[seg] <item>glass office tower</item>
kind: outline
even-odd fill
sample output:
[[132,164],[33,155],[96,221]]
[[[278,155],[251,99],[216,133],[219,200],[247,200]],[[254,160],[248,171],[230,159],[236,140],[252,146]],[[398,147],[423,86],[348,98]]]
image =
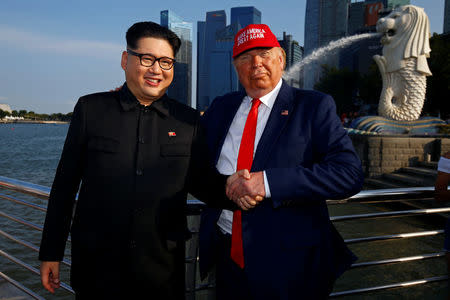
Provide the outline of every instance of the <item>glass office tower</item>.
[[261,12],[253,7],[236,7],[231,9],[231,24],[227,25],[226,19],[226,14],[224,10],[206,12],[206,21],[199,21],[197,24],[197,50],[197,109],[201,111],[205,111],[215,97],[222,95],[226,93],[239,90],[241,88],[236,73],[232,64],[232,52],[235,34],[242,28],[250,24],[259,24],[261,21]]
[[181,46],[176,56],[176,62],[174,66],[174,78],[172,83],[167,92],[169,97],[173,98],[184,104],[191,106],[192,88],[191,89],[192,81],[192,32],[193,24],[185,21],[171,10],[165,10],[160,12],[160,25],[170,29],[171,30],[176,33],[181,40]]
[[[306,5],[305,22],[305,34],[304,57],[310,54],[316,49],[326,45],[330,42],[341,38],[347,35],[348,8],[350,1],[348,0],[308,0]],[[304,81],[304,87],[308,89],[313,88],[315,83],[320,79],[320,65],[325,64],[336,66],[338,63],[338,55],[329,55],[319,62],[313,63],[305,67],[303,71]]]

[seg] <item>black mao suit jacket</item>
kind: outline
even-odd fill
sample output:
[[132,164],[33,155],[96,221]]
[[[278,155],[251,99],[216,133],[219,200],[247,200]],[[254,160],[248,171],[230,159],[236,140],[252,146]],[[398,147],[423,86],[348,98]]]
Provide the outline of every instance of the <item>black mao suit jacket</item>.
[[[81,97],[76,105],[50,195],[39,257],[42,261],[60,261],[63,257],[66,240],[71,230],[72,248],[71,285],[82,298],[115,299],[130,297],[132,293],[147,295],[149,299],[179,299],[184,297],[184,243],[188,233],[185,214],[187,191],[201,199],[218,200],[223,198],[213,197],[211,193],[224,194],[224,178],[212,176],[203,152],[205,148],[198,116],[196,111],[169,98],[165,95],[148,107],[141,106],[125,84],[120,91],[93,94]],[[81,181],[79,196],[73,215],[75,197]]]

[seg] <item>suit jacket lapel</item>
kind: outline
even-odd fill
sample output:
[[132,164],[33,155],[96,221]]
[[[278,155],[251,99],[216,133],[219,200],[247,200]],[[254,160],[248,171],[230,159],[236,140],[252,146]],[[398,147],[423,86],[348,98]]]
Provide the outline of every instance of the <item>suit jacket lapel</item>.
[[286,84],[283,79],[283,82],[269,117],[262,135],[258,143],[257,149],[253,161],[252,170],[263,170],[265,163],[269,156],[271,149],[275,145],[278,138],[286,124],[292,111],[294,104],[294,98],[291,92],[292,88]]
[[234,118],[240,105],[241,105],[242,101],[245,96],[245,91],[237,94],[232,98],[226,101],[226,102],[221,109],[223,109],[222,115],[224,116],[222,120],[222,125],[224,125],[219,128],[219,132],[216,133],[218,138],[216,139],[214,165],[216,165],[227,134]]

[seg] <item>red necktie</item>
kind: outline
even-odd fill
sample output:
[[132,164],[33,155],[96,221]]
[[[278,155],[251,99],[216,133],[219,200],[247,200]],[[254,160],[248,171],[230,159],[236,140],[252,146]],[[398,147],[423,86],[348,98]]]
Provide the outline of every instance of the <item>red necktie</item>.
[[[253,159],[254,146],[258,112],[258,108],[261,102],[259,99],[253,99],[251,108],[246,121],[240,145],[237,163],[237,171],[244,169],[248,169],[250,171]],[[231,259],[238,264],[240,268],[244,268],[243,244],[242,237],[241,210],[236,210],[233,214],[232,232],[231,253]]]

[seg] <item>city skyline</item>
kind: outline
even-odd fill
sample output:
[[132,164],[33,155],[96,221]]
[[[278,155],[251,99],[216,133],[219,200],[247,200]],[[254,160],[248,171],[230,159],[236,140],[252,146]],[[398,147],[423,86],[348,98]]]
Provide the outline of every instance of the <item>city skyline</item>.
[[207,12],[205,21],[198,21],[197,52],[197,60],[198,64],[197,79],[197,99],[196,108],[201,111],[205,111],[215,97],[234,91],[239,90],[239,83],[237,75],[231,63],[233,51],[234,37],[239,30],[250,24],[257,24],[261,23],[261,12],[256,8],[252,6],[248,7],[232,7],[230,13],[231,23],[227,23],[227,12],[224,10]]
[[[135,1],[132,6],[112,1],[89,1],[81,0],[75,3],[69,3],[57,1],[21,1],[5,0],[0,3],[0,50],[2,54],[0,61],[0,103],[6,103],[16,110],[24,109],[38,113],[70,112],[79,97],[86,94],[109,90],[121,85],[124,81],[123,71],[120,67],[120,56],[125,46],[125,31],[135,22],[146,20],[160,23],[160,11],[171,10],[186,21],[194,24],[192,56],[193,60],[192,79],[194,88],[192,92],[194,101],[196,97],[197,47],[197,22],[205,19],[207,11],[223,10],[227,11],[227,24],[231,22],[229,12],[231,7],[253,6],[262,13],[262,23],[268,24],[276,36],[281,40],[284,32],[290,35],[303,46],[304,17],[306,1],[288,0],[281,5],[264,1],[229,1],[226,6],[220,1],[198,1],[185,4],[170,0],[150,4],[146,1]],[[432,32],[443,33],[444,1],[411,0],[411,4],[422,6],[430,17]]]

